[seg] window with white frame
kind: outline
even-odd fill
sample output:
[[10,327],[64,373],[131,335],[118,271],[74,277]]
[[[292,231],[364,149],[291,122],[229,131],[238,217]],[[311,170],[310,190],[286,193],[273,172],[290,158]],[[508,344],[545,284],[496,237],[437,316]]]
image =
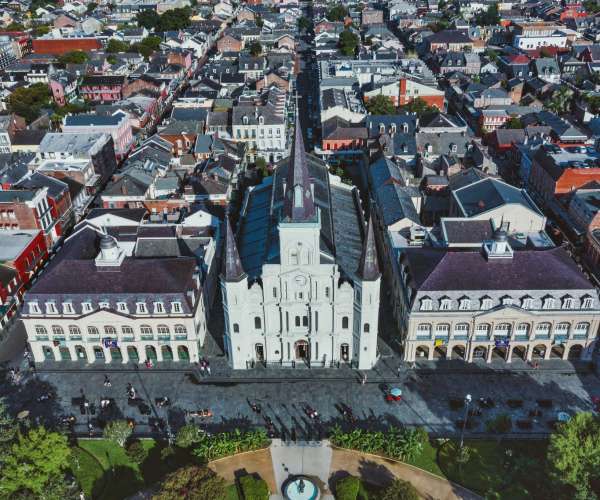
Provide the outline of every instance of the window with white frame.
[[492,308],[492,299],[488,297],[485,297],[481,299],[481,309],[484,310],[488,310]]
[[417,330],[416,332],[417,336],[421,337],[426,336],[430,336],[431,334],[431,324],[426,323],[422,323],[417,326]]
[[528,336],[530,329],[530,323],[526,323],[522,322],[524,323],[519,323],[516,327],[515,333],[519,336]]
[[475,333],[476,331],[476,336],[489,336],[490,331],[491,327],[490,324],[487,323],[477,324],[476,328]]
[[94,337],[99,336],[99,331],[97,327],[93,326],[88,326],[87,330],[90,337]]
[[62,327],[58,325],[54,325],[50,328],[52,329],[52,334],[56,336],[62,336],[64,335],[64,331]]
[[157,326],[157,333],[160,335],[169,335],[170,333],[169,327],[166,325],[162,324]]
[[562,303],[562,308],[565,309],[570,309],[574,308],[574,299],[571,297],[564,297]]
[[511,331],[511,324],[509,323],[500,323],[496,325],[495,326],[494,331],[494,335],[502,336],[506,336],[510,335]]
[[552,297],[545,297],[543,301],[543,309],[554,309],[555,305],[555,299]]
[[509,306],[513,304],[513,299],[510,297],[503,297],[502,300],[502,305],[507,306]]
[[577,335],[586,335],[588,332],[590,327],[590,323],[586,322],[581,322],[577,323],[574,329],[574,333]]
[[420,309],[420,310],[425,311],[429,311],[433,309],[432,300],[429,298],[423,298],[422,300],[421,298]]
[[462,298],[459,303],[459,309],[462,310],[469,310],[471,306],[471,302],[470,299],[466,298]]
[[82,311],[83,313],[87,313],[92,312],[93,308],[91,303],[89,302],[83,302],[82,305]]
[[594,302],[592,297],[585,297],[583,300],[582,304],[582,308],[585,309],[591,309],[593,306]]
[[104,330],[105,335],[112,337],[116,336],[117,332],[115,327],[113,326],[106,326],[105,325]]
[[154,302],[154,313],[157,314],[163,314],[165,311],[164,304],[161,302]]
[[74,312],[73,304],[70,302],[67,302],[63,303],[63,314],[74,314],[75,310]]
[[522,299],[521,306],[524,309],[532,309],[533,307],[533,299],[530,297],[525,297]]
[[79,327],[76,325],[69,325],[68,330],[69,328],[69,334],[72,336],[79,336],[81,335],[81,331]]
[[127,303],[123,302],[118,302],[117,305],[117,311],[126,313],[128,312],[128,308]]
[[58,312],[56,305],[54,302],[46,302],[46,313],[49,314],[57,314]]
[[440,324],[436,325],[435,330],[435,335],[438,336],[448,336],[449,334],[450,329],[450,325],[445,323]]
[[443,298],[441,299],[440,300],[440,310],[450,310],[451,306],[451,300],[448,298]]
[[39,336],[46,336],[48,335],[48,331],[47,330],[44,326],[40,325],[35,325],[35,334]]
[[568,322],[559,322],[555,327],[555,335],[560,335],[565,336],[563,335],[568,335],[570,328],[570,323]]
[[106,301],[101,301],[103,302],[99,302],[99,308],[104,309],[108,309],[110,307],[110,303]]
[[454,326],[454,335],[468,335],[469,331],[469,324],[464,322],[460,323],[456,323]]
[[140,327],[140,331],[141,335],[153,335],[153,333],[152,328],[148,325],[141,325]]
[[147,307],[145,302],[137,302],[136,305],[136,313],[139,314],[147,314]]
[[132,327],[127,325],[125,325],[121,327],[121,331],[123,336],[132,336],[134,335],[134,331]]
[[542,322],[537,324],[535,330],[535,334],[538,336],[547,336],[550,334],[551,328],[551,323],[547,322]]
[[174,331],[176,335],[183,335],[187,334],[187,330],[185,326],[186,325],[176,324],[174,327]]
[[172,302],[171,305],[171,312],[175,314],[178,314],[182,312],[182,309],[181,302],[176,301],[178,302]]
[[41,311],[40,310],[39,304],[36,302],[30,302],[29,305],[29,313],[32,314],[40,314]]

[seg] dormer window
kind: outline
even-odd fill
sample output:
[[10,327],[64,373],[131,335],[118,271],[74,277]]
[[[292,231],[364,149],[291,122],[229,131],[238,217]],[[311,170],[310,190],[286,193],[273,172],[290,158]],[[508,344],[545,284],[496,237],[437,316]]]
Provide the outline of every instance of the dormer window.
[[379,130],[380,134],[381,134],[385,133],[385,125],[382,123],[380,123],[379,126]]
[[554,309],[555,305],[555,299],[551,297],[548,297],[544,299],[543,304],[543,309]]
[[403,126],[403,131],[404,133],[408,133],[409,131],[409,125],[406,123],[404,123]]
[[103,301],[104,302],[99,302],[99,308],[104,309],[108,309],[110,305],[109,302]]
[[172,302],[171,305],[171,312],[177,314],[181,313],[182,311],[182,309],[181,302]]
[[451,306],[451,300],[447,298],[442,298],[440,301],[440,310],[450,310]]
[[244,125],[248,125],[248,117],[246,116],[245,115],[242,119]]
[[574,306],[574,299],[571,297],[564,297],[562,303],[562,308],[565,309],[572,309]]
[[40,314],[41,311],[40,310],[39,304],[36,302],[30,302],[29,305],[29,313],[32,314]]
[[459,310],[469,310],[471,306],[471,302],[470,299],[466,298],[464,298],[460,300],[459,306]]
[[390,128],[391,133],[394,134],[395,134],[397,129],[396,128],[396,124],[392,124]]
[[513,304],[513,299],[510,297],[503,297],[502,300],[502,305],[507,306],[509,306]]
[[56,305],[54,302],[47,302],[46,305],[46,313],[49,314],[57,314],[58,312]]
[[457,145],[455,144],[451,144],[450,146],[451,152],[456,153],[457,151]]
[[263,125],[264,123],[264,118],[263,116],[259,116],[258,121],[260,125]]
[[147,307],[145,302],[139,302],[137,303],[136,304],[136,313],[139,314],[147,314]]
[[429,311],[433,309],[433,307],[432,300],[429,298],[424,298],[421,300],[420,309],[420,310],[425,311]]
[[492,302],[491,298],[487,297],[486,297],[481,300],[481,309],[484,310],[488,310],[492,308]]
[[117,310],[120,312],[128,313],[128,308],[127,303],[123,302],[118,302],[117,305]]
[[586,297],[583,299],[582,308],[583,309],[589,309],[593,308],[594,304],[593,298],[591,297]]
[[164,305],[162,302],[155,302],[154,305],[154,312],[157,314],[162,314],[165,312]]
[[63,314],[74,314],[75,311],[71,302],[67,302],[63,303]]
[[533,299],[530,297],[524,297],[522,300],[521,307],[524,309],[532,309],[533,307]]

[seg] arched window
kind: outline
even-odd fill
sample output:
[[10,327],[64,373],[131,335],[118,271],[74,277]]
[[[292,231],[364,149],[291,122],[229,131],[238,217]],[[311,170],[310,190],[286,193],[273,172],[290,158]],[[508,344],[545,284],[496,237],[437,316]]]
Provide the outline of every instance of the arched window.
[[450,325],[446,323],[442,323],[435,326],[435,332],[436,336],[447,336],[449,333],[450,329]]
[[123,335],[130,336],[134,335],[134,331],[132,327],[130,326],[122,326],[121,330]]
[[476,326],[476,335],[479,336],[489,336],[491,325],[487,323],[483,323]]
[[344,329],[348,329],[349,325],[349,318],[346,316],[345,315],[342,319],[342,328]]
[[140,328],[140,333],[143,335],[152,335],[153,333],[152,327],[148,325],[141,325]]
[[469,325],[470,324],[462,322],[464,323],[458,323],[454,325],[454,334],[457,335],[468,335],[469,331]]
[[406,123],[404,123],[403,126],[403,131],[404,133],[408,133],[409,131],[409,125]]
[[570,327],[570,323],[566,322],[559,322],[555,327],[555,334],[558,335],[566,335],[569,333]]
[[511,331],[511,324],[509,323],[500,323],[495,326],[494,331],[494,335],[499,335],[506,336],[510,335]]
[[516,335],[523,336],[527,336],[529,333],[530,327],[529,323],[519,323],[516,328]]
[[175,334],[187,334],[187,329],[185,326],[185,325],[178,324],[174,326],[174,330]]
[[364,334],[365,333],[369,333],[370,331],[370,327],[369,323],[365,323],[363,327]]
[[36,335],[44,336],[48,335],[47,329],[44,326],[40,325],[36,325],[35,327],[35,331]]
[[239,324],[235,323],[233,325],[233,332],[235,333],[239,333]]
[[586,322],[580,322],[576,324],[575,328],[574,333],[578,335],[583,335],[588,333],[590,325],[590,323]]
[[262,327],[262,322],[260,317],[258,316],[257,315],[254,319],[254,325],[255,329],[261,329]]
[[535,330],[535,334],[538,335],[549,335],[550,333],[551,327],[551,323],[547,322],[537,323]]
[[105,326],[104,329],[104,331],[107,336],[116,336],[117,332],[116,333],[116,328],[112,326]]
[[79,327],[75,325],[71,325],[67,328],[69,328],[69,334],[73,336],[77,336],[81,335],[81,331]]
[[157,333],[160,335],[169,335],[170,333],[169,327],[167,325],[161,324],[157,326]]
[[99,336],[99,331],[97,327],[93,326],[88,326],[88,335],[91,336]]
[[295,316],[295,325],[296,327],[300,327],[300,316]]
[[53,335],[64,335],[64,331],[62,327],[58,325],[53,325],[52,327],[52,331]]
[[417,326],[417,336],[422,337],[426,336],[429,337],[431,333],[431,324],[427,323],[422,323]]
[[433,304],[431,299],[426,297],[422,299],[421,298],[420,309],[420,310],[429,311],[427,310],[432,310],[432,306]]

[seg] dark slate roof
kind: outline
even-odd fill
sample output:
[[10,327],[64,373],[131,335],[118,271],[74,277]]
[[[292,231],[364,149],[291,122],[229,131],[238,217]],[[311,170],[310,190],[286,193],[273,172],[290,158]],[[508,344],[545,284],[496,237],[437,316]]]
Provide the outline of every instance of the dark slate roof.
[[437,44],[444,43],[463,43],[467,44],[472,42],[468,36],[462,31],[458,30],[443,30],[428,37],[427,38],[427,42]]
[[47,132],[46,130],[26,129],[22,130],[16,130],[11,141],[11,145],[39,145],[45,136]]
[[118,217],[130,220],[136,222],[141,222],[148,211],[144,208],[93,208],[88,214],[87,219],[93,219],[105,215],[109,214]]
[[447,219],[443,218],[440,222],[447,244],[460,244],[481,243],[488,240],[491,240],[494,233],[491,221],[487,220],[465,219]]
[[482,213],[506,204],[519,204],[536,212],[540,213],[538,208],[534,204],[524,190],[512,186],[494,178],[487,178],[461,188],[452,193],[459,202],[466,217],[472,217]]
[[462,170],[454,174],[449,177],[449,186],[450,190],[456,190],[467,185],[471,184],[480,180],[488,177],[488,175],[482,171],[478,169],[474,168],[470,168],[465,170]]
[[243,279],[246,275],[243,269],[235,238],[232,230],[229,215],[226,218],[226,235],[225,254],[223,274],[224,280],[230,282],[237,282]]
[[406,250],[406,260],[414,286],[420,291],[437,291],[478,290],[484,291],[501,290],[593,290],[593,286],[589,283],[573,261],[561,247],[544,250],[527,250],[515,251],[512,259],[503,259],[488,261],[480,250],[474,251],[456,251],[443,249],[423,248]]
[[60,198],[68,189],[67,184],[60,180],[49,176],[44,175],[38,172],[34,172],[34,173],[18,182],[15,186],[16,188],[23,189],[33,190],[45,187],[48,187],[48,195],[53,198],[56,199]]

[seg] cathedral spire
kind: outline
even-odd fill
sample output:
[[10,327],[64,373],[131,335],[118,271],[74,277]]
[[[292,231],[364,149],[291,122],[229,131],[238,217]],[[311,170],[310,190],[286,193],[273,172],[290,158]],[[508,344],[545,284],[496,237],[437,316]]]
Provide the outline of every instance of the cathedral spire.
[[237,282],[241,280],[245,277],[245,273],[242,267],[234,235],[232,231],[230,219],[228,215],[226,215],[226,238],[225,259],[223,277],[226,282]]
[[284,208],[285,217],[292,221],[300,222],[310,220],[315,216],[315,207],[308,169],[305,148],[298,113],[297,111],[295,130],[295,135],[292,152],[289,163],[286,182],[286,188]]
[[373,281],[379,278],[380,272],[375,241],[372,215],[368,223],[366,238],[365,238],[362,251],[358,269],[358,275],[365,281]]

